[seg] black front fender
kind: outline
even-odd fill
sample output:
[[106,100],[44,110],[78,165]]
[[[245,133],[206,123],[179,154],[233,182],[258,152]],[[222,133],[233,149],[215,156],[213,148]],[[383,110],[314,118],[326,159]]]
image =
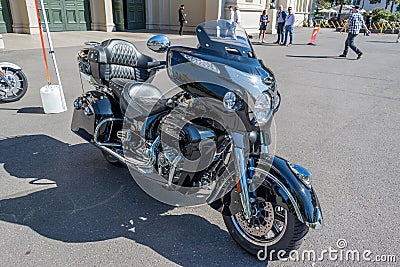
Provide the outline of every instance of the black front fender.
[[[265,176],[263,184],[270,188],[272,193],[279,204],[285,205],[287,209],[301,221],[311,228],[316,229],[322,228],[323,218],[319,202],[314,190],[303,184],[289,166],[287,161],[282,158],[275,156],[271,164],[259,164],[256,168],[250,167],[250,169],[258,171],[266,175]],[[239,195],[235,187],[222,198],[210,204],[210,206],[219,211],[224,215],[230,216],[239,212],[243,209],[241,204]]]
[[282,158],[275,156],[269,172],[265,171],[267,175],[267,180],[273,187],[277,195],[279,195],[288,207],[290,212],[294,214],[299,220],[311,228],[318,229],[322,228],[323,220],[321,208],[316,194],[313,188],[310,188],[303,184],[289,166],[287,161]]

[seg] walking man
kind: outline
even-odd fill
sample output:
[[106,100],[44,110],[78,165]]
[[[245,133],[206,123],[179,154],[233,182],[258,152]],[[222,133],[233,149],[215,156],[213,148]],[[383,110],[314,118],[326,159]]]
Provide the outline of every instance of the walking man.
[[[285,37],[283,45],[289,46],[293,44],[293,32],[295,21],[295,17],[293,13],[292,14],[292,9],[290,6],[288,9],[288,13],[286,17],[285,24]],[[289,44],[287,44],[288,35],[290,36],[290,40]]]
[[355,46],[354,41],[355,37],[359,34],[361,27],[364,27],[366,32],[369,36],[370,32],[364,22],[363,15],[357,10],[359,10],[359,6],[353,6],[352,11],[349,16],[347,22],[341,31],[344,31],[347,27],[348,29],[348,36],[345,42],[345,47],[343,53],[338,57],[346,57],[348,52],[349,47],[358,55],[356,59],[360,59],[363,54],[363,52]]
[[179,35],[183,36],[182,35],[183,33],[183,29],[184,23],[188,22],[187,21],[186,18],[186,14],[184,12],[184,6],[183,3],[180,7],[180,9],[178,10],[180,26]]
[[226,28],[225,36],[233,35],[234,25],[235,21],[235,13],[232,6],[229,6],[229,18],[227,23]]
[[273,43],[277,44],[283,44],[284,40],[284,30],[285,22],[287,14],[283,9],[283,5],[280,5],[278,10],[277,19],[278,24],[277,29],[278,38],[276,42]]

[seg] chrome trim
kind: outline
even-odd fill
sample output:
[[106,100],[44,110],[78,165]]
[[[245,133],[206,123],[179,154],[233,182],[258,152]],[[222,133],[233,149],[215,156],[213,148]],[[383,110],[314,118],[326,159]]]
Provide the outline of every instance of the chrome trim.
[[151,37],[147,42],[147,47],[151,50],[157,53],[162,53],[166,52],[171,45],[171,43],[168,37],[164,35],[158,35]]
[[266,122],[261,123],[257,120],[257,116],[255,114],[255,110],[254,113],[254,117],[256,122],[256,126],[259,126],[264,125],[270,121],[274,114],[274,109],[273,107],[274,105],[273,101],[274,99],[269,90],[268,90],[260,93],[257,97],[254,103],[254,107],[255,106],[258,100],[257,99],[262,95],[268,95],[265,97],[269,97],[271,103],[270,106],[268,113],[266,117]]
[[177,164],[181,161],[183,157],[180,155],[178,155],[174,160],[172,164],[171,164],[172,166],[170,170],[169,169],[169,173],[168,186],[172,186],[172,184],[174,176],[177,166]]
[[21,70],[23,69],[15,64],[8,62],[0,62],[0,66],[1,70],[3,68],[11,68],[17,70]]
[[151,162],[149,164],[151,165],[155,163],[156,161],[156,151],[155,151],[157,146],[161,141],[160,136],[158,136],[153,143],[152,142],[150,153],[151,153],[150,157],[151,155]]
[[312,176],[311,172],[304,167],[297,164],[292,164],[289,162],[287,162],[287,163],[289,167],[299,180],[306,186],[310,189],[312,188]]
[[244,211],[244,215],[247,220],[251,217],[250,196],[249,198],[248,184],[246,172],[246,165],[243,148],[234,147],[235,152],[237,165],[238,169],[238,173],[241,190],[240,194],[240,198],[243,206]]
[[119,147],[123,145],[120,143],[110,143],[106,142],[102,143],[98,141],[98,133],[101,127],[105,124],[109,122],[120,121],[124,121],[123,119],[115,118],[109,118],[102,120],[97,126],[94,133],[94,143],[99,146],[106,146]]
[[317,220],[317,222],[313,223],[305,222],[306,225],[311,228],[317,230],[319,230],[323,228],[323,219],[321,211],[318,207],[317,210],[317,214],[315,216]]
[[93,47],[96,47],[101,45],[101,43],[96,41],[88,41],[84,42],[85,45]]
[[108,153],[119,160],[121,162],[125,164],[127,164],[128,161],[121,155],[120,154],[116,152],[111,149],[104,146],[99,146],[99,148],[107,153]]

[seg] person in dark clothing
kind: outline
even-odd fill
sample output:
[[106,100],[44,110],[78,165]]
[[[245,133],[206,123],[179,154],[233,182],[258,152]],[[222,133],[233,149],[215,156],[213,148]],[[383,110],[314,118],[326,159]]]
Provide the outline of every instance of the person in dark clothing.
[[277,20],[278,24],[277,29],[278,38],[276,42],[273,43],[277,44],[282,44],[284,40],[284,32],[283,34],[285,22],[287,14],[283,9],[283,5],[281,5],[280,4],[279,9],[277,16]]
[[186,16],[186,14],[184,12],[184,5],[181,5],[179,11],[178,11],[180,26],[179,35],[183,36],[182,35],[183,33],[183,29],[184,23],[187,23]]
[[367,30],[369,30],[372,24],[372,16],[369,14],[368,14],[365,21],[365,24],[367,28],[366,29],[364,32],[364,36],[365,35],[369,36],[369,33],[368,35]]

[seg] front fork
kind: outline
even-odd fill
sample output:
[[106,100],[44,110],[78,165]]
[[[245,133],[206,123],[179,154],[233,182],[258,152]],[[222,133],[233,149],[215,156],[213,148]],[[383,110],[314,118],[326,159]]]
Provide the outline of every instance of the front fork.
[[239,195],[240,193],[240,198],[242,205],[244,209],[244,215],[246,219],[250,219],[251,215],[250,197],[249,192],[249,183],[247,177],[246,163],[245,159],[244,150],[243,148],[236,147],[234,148],[235,156],[235,165],[237,171],[236,180],[236,184]]
[[[251,199],[250,192],[255,192],[254,188],[250,188],[253,184],[251,180],[248,176],[248,164],[250,165],[254,165],[254,159],[246,160],[245,151],[245,138],[247,138],[247,134],[235,133],[231,133],[233,140],[234,145],[235,167],[237,171],[236,180],[236,184],[237,190],[240,196],[241,203],[243,207],[243,214],[246,219],[250,219],[252,215],[251,203]],[[262,137],[261,136],[262,153],[268,153],[267,145],[264,144]],[[255,166],[249,166],[250,168]]]

